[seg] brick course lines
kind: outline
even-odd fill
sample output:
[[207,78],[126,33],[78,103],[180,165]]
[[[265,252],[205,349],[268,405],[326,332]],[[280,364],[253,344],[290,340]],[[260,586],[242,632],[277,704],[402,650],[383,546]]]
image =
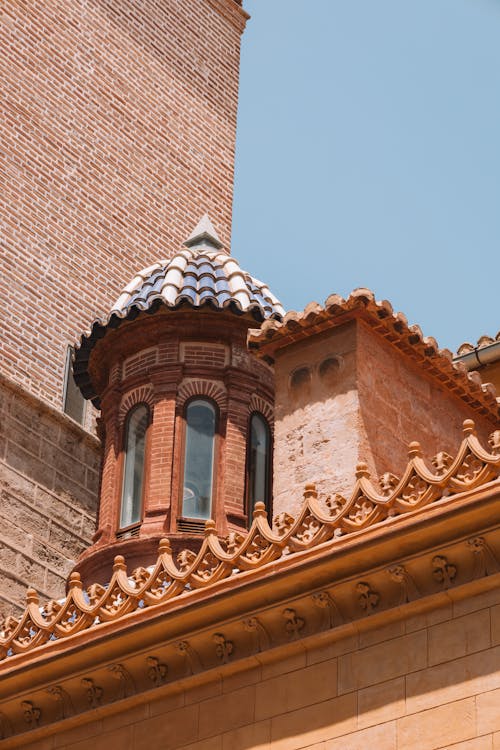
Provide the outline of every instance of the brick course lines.
[[127,1],[99,3],[94,0],[45,0],[36,4],[8,1],[2,8],[0,73],[3,89],[0,111],[0,177],[3,189],[0,210],[0,291],[2,298],[0,357],[3,372],[60,409],[66,345],[73,342],[94,318],[104,314],[135,270],[176,252],[203,212],[208,211],[226,247],[230,240],[240,36],[244,16],[234,2],[147,0],[139,5]]

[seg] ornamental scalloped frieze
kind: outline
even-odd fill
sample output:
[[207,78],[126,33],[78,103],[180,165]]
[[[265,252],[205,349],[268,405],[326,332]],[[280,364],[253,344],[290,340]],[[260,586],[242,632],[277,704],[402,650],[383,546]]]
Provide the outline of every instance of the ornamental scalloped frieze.
[[[27,593],[27,606],[20,619],[7,618],[0,631],[0,659],[25,652],[44,644],[49,650],[52,641],[69,637],[83,630],[99,627],[101,623],[112,622],[134,611],[164,603],[183,594],[187,599],[194,589],[207,588],[222,580],[237,576],[240,571],[256,570],[270,563],[329,542],[333,551],[338,540],[346,543],[350,534],[366,533],[376,525],[388,523],[397,516],[417,513],[445,497],[448,504],[455,494],[476,489],[500,476],[500,438],[494,432],[489,441],[494,453],[488,452],[476,438],[473,421],[467,419],[464,423],[464,439],[453,461],[439,453],[435,461],[436,472],[428,468],[418,444],[410,443],[408,464],[401,477],[384,475],[379,486],[372,482],[364,464],[358,464],[355,484],[350,498],[340,501],[319,497],[314,485],[306,485],[303,507],[296,519],[282,518],[274,531],[270,526],[263,503],[256,503],[252,525],[246,535],[233,534],[226,540],[218,539],[213,522],[208,522],[204,539],[199,553],[183,552],[175,561],[168,540],[161,540],[156,564],[149,572],[143,568],[129,574],[123,557],[117,555],[108,587],[95,584],[84,591],[78,573],[71,574],[66,599],[40,606],[38,594],[31,588]],[[453,580],[448,569],[437,567],[433,575],[443,587]]]

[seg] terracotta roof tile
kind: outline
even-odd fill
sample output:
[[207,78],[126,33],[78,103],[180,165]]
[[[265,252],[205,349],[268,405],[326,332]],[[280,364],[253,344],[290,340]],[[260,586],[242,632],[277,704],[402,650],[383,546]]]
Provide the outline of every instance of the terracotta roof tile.
[[394,312],[392,305],[387,300],[377,301],[372,291],[365,288],[357,288],[345,299],[335,294],[329,295],[323,307],[315,302],[310,303],[302,312],[290,311],[280,320],[267,319],[259,329],[249,331],[249,346],[262,355],[273,358],[278,350],[293,342],[302,340],[355,318],[361,319],[400,350],[419,362],[425,361],[427,373],[439,379],[442,384],[455,392],[481,413],[498,418],[500,405],[494,385],[483,382],[478,372],[469,372],[462,362],[453,362],[453,353],[447,349],[440,349],[435,338],[424,336],[418,325],[409,325],[406,316],[400,312]]

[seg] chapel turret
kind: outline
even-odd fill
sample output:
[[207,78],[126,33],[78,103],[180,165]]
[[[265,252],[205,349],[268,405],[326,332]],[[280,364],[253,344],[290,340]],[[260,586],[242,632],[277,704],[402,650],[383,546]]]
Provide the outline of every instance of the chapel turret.
[[268,318],[281,319],[284,310],[266,285],[248,275],[224,249],[208,217],[204,216],[181,250],[169,260],[161,261],[140,272],[125,288],[106,319],[95,322],[76,349],[74,376],[84,395],[100,408],[103,456],[98,527],[92,547],[82,555],[77,566],[85,579],[103,581],[109,576],[114,555],[123,553],[132,566],[148,565],[156,556],[159,538],[168,537],[174,549],[198,547],[207,521],[213,522],[219,535],[245,530],[255,501],[270,504],[274,385],[272,369],[248,351],[246,341],[248,329]]

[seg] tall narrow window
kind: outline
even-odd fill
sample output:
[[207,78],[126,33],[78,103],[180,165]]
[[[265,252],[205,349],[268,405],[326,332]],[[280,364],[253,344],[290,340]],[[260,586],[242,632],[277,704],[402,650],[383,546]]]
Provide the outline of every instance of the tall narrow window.
[[182,515],[188,518],[209,519],[211,515],[213,480],[214,450],[216,415],[215,408],[209,401],[198,399],[190,402],[186,410],[186,440],[184,470]]
[[249,512],[253,509],[255,503],[259,501],[263,502],[269,512],[270,506],[270,431],[267,421],[261,414],[255,413],[251,416],[250,422],[247,473],[247,492]]
[[127,418],[126,425],[125,458],[125,464],[121,507],[120,528],[124,528],[136,523],[140,522],[142,514],[142,499],[144,476],[144,462],[146,435],[149,419],[149,410],[143,403],[132,409]]

